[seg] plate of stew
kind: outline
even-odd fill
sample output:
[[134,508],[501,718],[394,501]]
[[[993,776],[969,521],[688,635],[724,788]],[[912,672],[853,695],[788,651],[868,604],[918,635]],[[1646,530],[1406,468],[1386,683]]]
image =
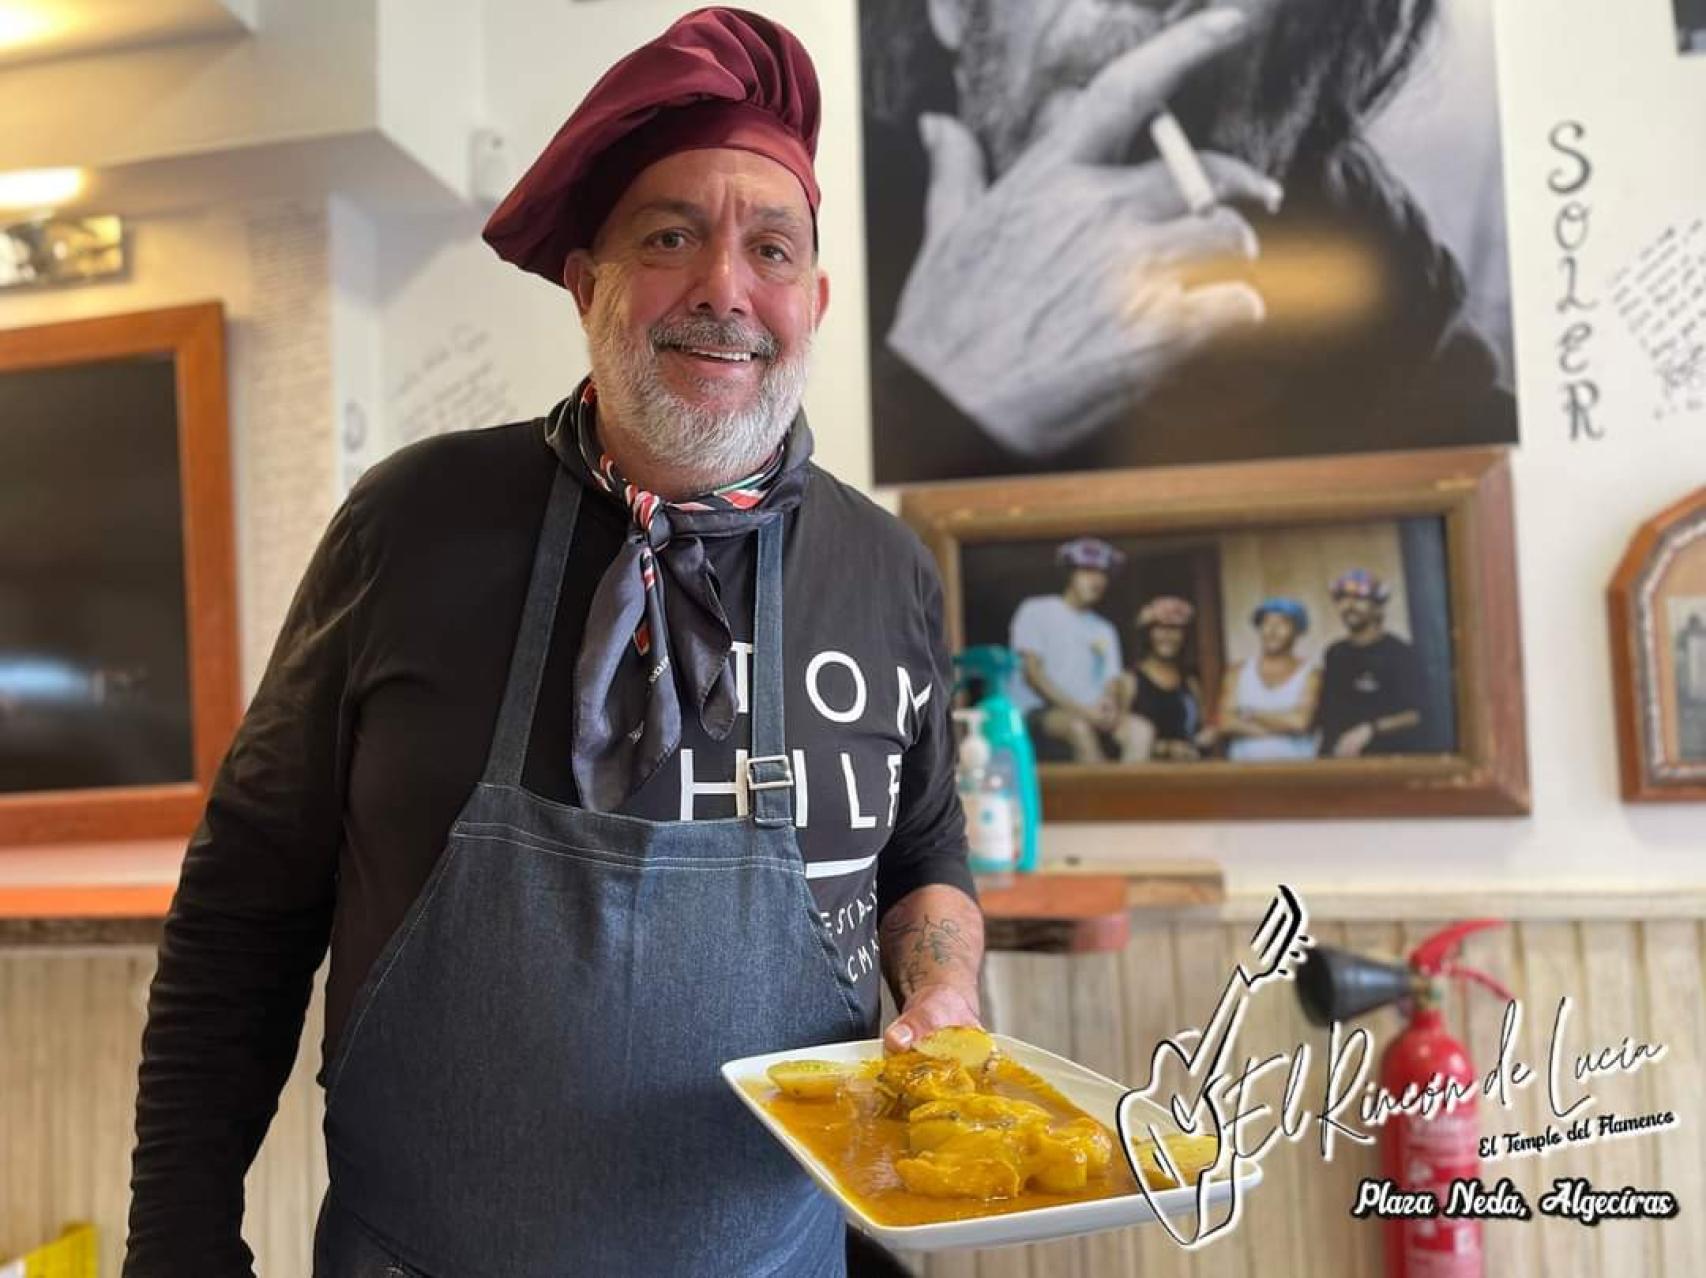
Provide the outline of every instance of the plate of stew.
[[[979,1030],[955,1029],[930,1036],[913,1051],[886,1055],[880,1038],[747,1057],[722,1065],[722,1076],[760,1123],[842,1207],[850,1223],[887,1246],[918,1251],[987,1247],[1043,1241],[1157,1222],[1157,1214],[1221,1220],[1233,1188],[1230,1179],[1208,1179],[1200,1209],[1196,1173],[1215,1162],[1213,1136],[1177,1134],[1164,1109],[1150,1105],[1165,1147],[1159,1159],[1153,1142],[1140,1141],[1129,1160],[1121,1149],[1114,1115],[1127,1088],[1075,1062],[1024,1041]],[[1261,1182],[1260,1168],[1243,1163],[1237,1181],[1241,1194]],[[1134,1162],[1150,1186],[1148,1197],[1137,1187]],[[1197,1232],[1194,1218],[1179,1227],[1186,1238]]]

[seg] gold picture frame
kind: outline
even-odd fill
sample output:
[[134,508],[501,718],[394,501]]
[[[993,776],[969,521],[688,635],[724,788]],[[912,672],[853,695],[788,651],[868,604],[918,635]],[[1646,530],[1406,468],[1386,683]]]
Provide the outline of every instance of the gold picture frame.
[[1250,763],[1227,760],[1186,766],[1148,761],[1043,763],[1040,767],[1045,815],[1049,820],[1144,820],[1524,815],[1530,807],[1511,481],[1504,449],[1477,448],[1081,474],[910,488],[901,493],[900,512],[933,552],[943,577],[948,643],[957,651],[967,639],[966,559],[994,548],[1087,536],[1168,540],[1167,544],[1238,534],[1260,537],[1340,525],[1410,520],[1438,527],[1449,619],[1440,629],[1449,635],[1453,732],[1449,749],[1409,755]]
[[[166,557],[181,585],[155,603],[162,613],[179,609],[182,670],[171,674],[173,712],[183,714],[187,735],[182,763],[168,779],[141,783],[91,783],[0,792],[0,846],[178,837],[190,834],[205,807],[208,790],[241,716],[234,530],[223,306],[206,303],[0,331],[0,379],[52,378],[76,402],[106,405],[112,394],[108,382],[91,389],[78,379],[116,369],[148,366],[168,389],[175,418],[175,466],[170,439],[160,444],[163,474],[175,470],[175,503],[160,521],[176,525]],[[102,595],[100,613],[86,600],[110,584],[97,567],[55,565],[57,549],[40,533],[30,545],[31,511],[56,509],[70,542],[142,540],[129,503],[112,500],[113,509],[77,511],[43,505],[67,471],[66,445],[51,448],[7,477],[15,500],[7,513],[9,536],[18,536],[15,576],[26,592],[34,582],[41,588],[36,611],[45,615],[71,607],[102,622],[77,622],[83,631],[110,629],[136,605]],[[167,504],[171,482],[110,473],[104,489]],[[66,440],[83,440],[72,422],[59,423],[46,410],[17,413],[14,427],[51,443],[64,423]],[[114,721],[98,697],[84,697],[82,726],[88,739],[101,742]],[[81,574],[69,606],[61,577]]]

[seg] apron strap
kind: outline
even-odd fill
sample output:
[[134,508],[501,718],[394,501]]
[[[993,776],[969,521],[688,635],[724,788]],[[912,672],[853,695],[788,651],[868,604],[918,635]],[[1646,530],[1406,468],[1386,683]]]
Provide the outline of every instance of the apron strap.
[[550,642],[570,548],[582,487],[563,467],[557,466],[537,546],[529,588],[510,664],[507,682],[484,778],[486,783],[514,788],[519,787],[540,683]]
[[751,716],[751,752],[747,762],[747,783],[753,819],[759,826],[791,826],[793,822],[793,780],[791,760],[785,749],[785,734],[782,617],[782,552],[784,516],[779,514],[759,524],[757,565],[754,594],[754,662]]

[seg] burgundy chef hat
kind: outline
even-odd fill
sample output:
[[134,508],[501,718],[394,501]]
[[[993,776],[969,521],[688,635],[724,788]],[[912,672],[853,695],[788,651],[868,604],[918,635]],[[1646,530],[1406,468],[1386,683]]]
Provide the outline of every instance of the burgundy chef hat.
[[814,217],[821,197],[813,168],[820,113],[818,82],[809,55],[793,33],[771,20],[743,10],[717,7],[696,10],[675,21],[662,35],[620,60],[598,81],[487,222],[482,236],[502,258],[561,286],[564,263],[572,249],[588,247],[627,186],[649,165],[677,151],[727,147],[754,152],[781,163],[799,179]]

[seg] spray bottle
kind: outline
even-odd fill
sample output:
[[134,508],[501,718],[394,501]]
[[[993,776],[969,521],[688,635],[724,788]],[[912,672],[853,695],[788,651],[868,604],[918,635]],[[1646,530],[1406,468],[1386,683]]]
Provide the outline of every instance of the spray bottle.
[[1042,815],[1035,753],[1024,722],[1023,714],[1009,696],[1010,681],[1018,672],[1018,661],[1011,649],[998,645],[981,645],[965,649],[953,657],[957,672],[956,691],[978,692],[975,708],[982,712],[982,733],[993,754],[1010,756],[1019,803],[1021,838],[1017,868],[1024,873],[1038,869],[1038,839]]
[[968,865],[975,875],[1009,881],[1019,859],[1023,822],[1010,752],[993,752],[984,733],[984,712],[977,708],[953,710],[953,717],[962,730],[958,750],[957,788],[964,811],[969,853]]

